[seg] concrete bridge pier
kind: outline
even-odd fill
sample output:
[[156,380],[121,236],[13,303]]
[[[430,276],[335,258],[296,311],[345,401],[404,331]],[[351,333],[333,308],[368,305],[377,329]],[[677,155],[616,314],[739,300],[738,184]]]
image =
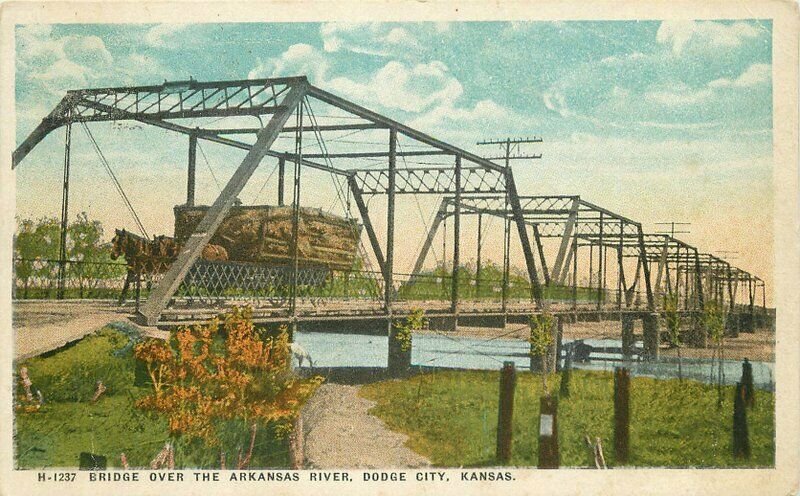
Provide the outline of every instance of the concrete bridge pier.
[[[552,325],[550,329],[551,335],[551,343],[546,352],[544,357],[531,354],[530,363],[530,372],[539,373],[543,372],[548,373],[556,373],[556,364],[559,359],[560,349],[563,332],[563,324],[564,320],[562,316],[554,316]],[[546,357],[547,361],[545,368],[544,359]]]
[[392,319],[389,319],[387,324],[389,329],[388,344],[388,354],[387,367],[390,374],[400,374],[411,368],[412,340],[411,333],[405,332],[397,327]]
[[621,339],[622,343],[622,353],[624,361],[632,359],[635,342],[634,329],[634,323],[635,319],[633,315],[627,314],[623,314],[621,319],[622,331]]
[[659,356],[660,333],[659,322],[660,315],[657,313],[649,313],[642,316],[643,330],[643,343],[644,347],[643,354],[643,359],[652,361],[658,360]]

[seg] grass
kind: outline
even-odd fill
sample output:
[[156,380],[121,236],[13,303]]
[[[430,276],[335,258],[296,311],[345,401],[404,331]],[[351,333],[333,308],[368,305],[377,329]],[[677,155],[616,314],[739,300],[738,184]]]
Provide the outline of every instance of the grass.
[[[124,452],[131,467],[147,467],[155,455],[170,438],[165,419],[138,409],[133,405],[136,399],[149,392],[149,387],[134,387],[135,361],[131,352],[135,336],[122,328],[107,327],[58,352],[28,360],[17,367],[24,365],[28,368],[34,391],[38,389],[44,393],[45,405],[36,413],[15,412],[15,451],[17,469],[32,469],[46,467],[77,467],[80,452],[89,452],[107,457],[108,467],[121,467],[120,454]],[[272,434],[262,430],[257,437],[251,468],[287,467],[289,463],[286,443]],[[178,467],[219,468],[219,453],[197,445],[188,446],[176,440],[176,463]],[[102,380],[107,389],[97,402],[90,402],[97,380]],[[20,384],[16,391],[17,398],[25,395]],[[229,454],[228,460],[235,459],[235,454]]]
[[[732,387],[725,387],[723,405],[718,410],[715,386],[687,380],[682,381],[632,377],[631,384],[630,466],[651,467],[768,467],[774,466],[774,394],[758,390],[755,408],[747,411],[752,455],[750,460],[735,460],[732,455]],[[495,466],[495,453],[499,373],[490,371],[446,371],[362,386],[361,395],[377,403],[370,412],[384,420],[391,429],[408,434],[408,447],[429,458],[436,466]],[[561,466],[587,467],[592,461],[584,440],[585,434],[602,439],[606,461],[609,466],[616,466],[613,445],[613,377],[611,373],[573,370],[569,397],[559,400],[558,424]],[[537,460],[539,398],[541,394],[541,376],[518,372],[514,409],[512,466],[536,466]],[[551,391],[558,391],[559,379],[554,375],[549,385]]]

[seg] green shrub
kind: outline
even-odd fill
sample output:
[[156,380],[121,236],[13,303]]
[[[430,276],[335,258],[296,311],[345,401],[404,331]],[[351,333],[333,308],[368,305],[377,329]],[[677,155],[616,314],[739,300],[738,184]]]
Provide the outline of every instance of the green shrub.
[[[131,337],[125,333],[110,327],[105,327],[75,344],[51,355],[33,358],[19,364],[17,370],[23,365],[27,367],[32,384],[32,391],[40,390],[46,402],[62,402],[69,401],[80,402],[89,401],[94,394],[97,381],[102,381],[106,388],[104,395],[124,394],[133,387],[134,371],[134,362],[130,357],[130,349]],[[18,384],[17,395],[23,394],[22,385]]]

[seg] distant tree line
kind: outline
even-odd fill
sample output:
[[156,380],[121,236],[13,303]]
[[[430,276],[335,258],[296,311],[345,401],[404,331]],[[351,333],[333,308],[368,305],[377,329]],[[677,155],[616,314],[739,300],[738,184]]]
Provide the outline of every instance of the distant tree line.
[[[39,297],[49,297],[57,286],[60,248],[60,220],[53,217],[44,217],[37,219],[18,219],[13,244],[16,296],[20,298]],[[82,212],[67,226],[65,272],[70,292],[78,292],[73,296],[84,297],[97,289],[101,281],[123,277],[125,273],[125,266],[111,260],[111,244],[103,241],[104,229],[100,221],[90,220],[86,212]]]

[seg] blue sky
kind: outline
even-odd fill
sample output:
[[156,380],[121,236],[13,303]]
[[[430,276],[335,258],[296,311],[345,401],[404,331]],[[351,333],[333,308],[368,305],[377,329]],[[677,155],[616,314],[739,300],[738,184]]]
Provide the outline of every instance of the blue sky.
[[[543,153],[543,160],[515,164],[520,191],[533,194],[575,194],[646,223],[669,220],[692,221],[692,233],[684,238],[705,250],[739,250],[737,264],[769,278],[773,261],[762,250],[772,246],[772,39],[770,21],[739,20],[735,21],[649,21],[326,24],[312,23],[156,25],[29,25],[16,28],[17,140],[23,139],[43,116],[72,88],[148,84],[177,79],[218,80],[305,74],[318,86],[467,149],[483,152],[473,145],[480,139],[538,135],[546,141],[530,150]],[[149,136],[125,136],[107,126],[98,128],[96,136],[111,149],[109,159],[128,175],[122,178],[137,198],[156,192],[178,204],[181,194],[174,195],[169,187],[184,181],[180,167],[164,168],[164,164],[185,164],[185,142],[160,135],[164,147],[151,147]],[[61,133],[56,133],[25,160],[17,175],[19,216],[57,215]],[[98,200],[102,187],[86,172],[87,183],[75,187],[74,208],[93,211],[111,226],[117,207],[112,192]],[[171,211],[141,201],[142,216],[154,232],[170,232]],[[224,153],[208,147],[209,158],[219,164],[221,179],[235,167]],[[77,143],[76,156],[95,161],[87,144]],[[164,180],[153,186],[144,183],[155,174]]]

